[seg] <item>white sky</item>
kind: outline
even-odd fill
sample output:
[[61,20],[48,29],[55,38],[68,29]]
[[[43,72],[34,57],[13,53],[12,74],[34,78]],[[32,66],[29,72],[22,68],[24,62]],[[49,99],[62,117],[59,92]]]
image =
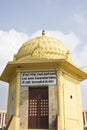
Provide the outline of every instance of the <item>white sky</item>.
[[[32,0],[14,0],[16,1],[11,0],[5,1],[7,0],[1,0],[0,3],[0,74],[1,74],[8,61],[13,60],[13,56],[18,50],[23,43],[31,38],[41,35],[41,30],[45,29],[46,31],[47,36],[50,36],[55,37],[62,41],[67,47],[70,51],[75,63],[80,67],[84,67],[85,70],[87,70],[87,0],[59,0],[36,0],[38,1]],[[0,109],[6,109],[7,97],[7,93],[8,89],[7,84],[0,81]],[[87,108],[87,93],[86,95],[87,89],[87,81],[86,81],[81,84],[81,88],[82,100],[83,108]]]

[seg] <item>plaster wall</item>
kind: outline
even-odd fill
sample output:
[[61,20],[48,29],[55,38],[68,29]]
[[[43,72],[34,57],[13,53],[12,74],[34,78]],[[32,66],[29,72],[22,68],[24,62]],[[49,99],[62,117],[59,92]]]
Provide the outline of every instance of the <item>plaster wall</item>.
[[15,106],[16,92],[16,85],[17,77],[14,77],[12,81],[10,82],[9,87],[9,91],[8,104],[8,111],[7,109],[8,117],[8,121],[13,114],[14,116],[15,110]]
[[81,103],[80,90],[79,81],[73,78],[69,77],[65,75],[64,80],[65,78],[63,91],[64,99],[64,117],[65,129],[70,130],[81,130],[83,129],[82,118],[82,112],[81,107],[82,109]]

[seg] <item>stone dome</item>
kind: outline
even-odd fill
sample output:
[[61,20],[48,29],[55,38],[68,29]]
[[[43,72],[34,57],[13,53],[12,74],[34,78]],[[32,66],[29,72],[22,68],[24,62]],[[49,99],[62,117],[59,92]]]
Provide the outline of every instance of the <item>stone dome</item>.
[[16,55],[14,55],[14,61],[25,62],[26,60],[26,62],[30,60],[45,59],[67,59],[70,63],[72,60],[69,50],[64,46],[64,44],[62,42],[56,39],[51,37],[47,37],[45,34],[45,31],[43,31],[42,34],[42,36],[40,36],[28,41],[22,45],[22,46],[18,51]]

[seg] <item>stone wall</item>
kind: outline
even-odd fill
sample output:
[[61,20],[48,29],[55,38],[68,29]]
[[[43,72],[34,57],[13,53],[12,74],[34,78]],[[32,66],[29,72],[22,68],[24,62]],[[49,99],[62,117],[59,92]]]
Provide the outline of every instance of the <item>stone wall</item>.
[[23,128],[28,128],[28,87],[21,87],[20,92],[20,127]]
[[[29,88],[27,87],[21,87],[20,96],[20,127],[23,128],[27,129],[28,127],[28,106],[29,108],[28,104],[29,100],[28,102],[29,98]],[[57,112],[57,93],[56,88],[58,87],[54,86],[56,87],[52,87],[52,86],[48,88],[48,92],[49,106],[49,128],[51,129],[55,129],[56,116]]]
[[57,87],[56,86],[54,87],[50,86],[52,87],[49,87],[49,127],[50,129],[54,129],[56,125],[56,121],[57,107],[57,89],[56,91]]

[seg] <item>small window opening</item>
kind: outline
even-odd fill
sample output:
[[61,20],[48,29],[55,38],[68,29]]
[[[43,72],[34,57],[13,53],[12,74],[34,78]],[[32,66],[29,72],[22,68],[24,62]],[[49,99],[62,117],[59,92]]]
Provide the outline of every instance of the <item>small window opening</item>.
[[70,99],[72,99],[72,95],[70,95]]

